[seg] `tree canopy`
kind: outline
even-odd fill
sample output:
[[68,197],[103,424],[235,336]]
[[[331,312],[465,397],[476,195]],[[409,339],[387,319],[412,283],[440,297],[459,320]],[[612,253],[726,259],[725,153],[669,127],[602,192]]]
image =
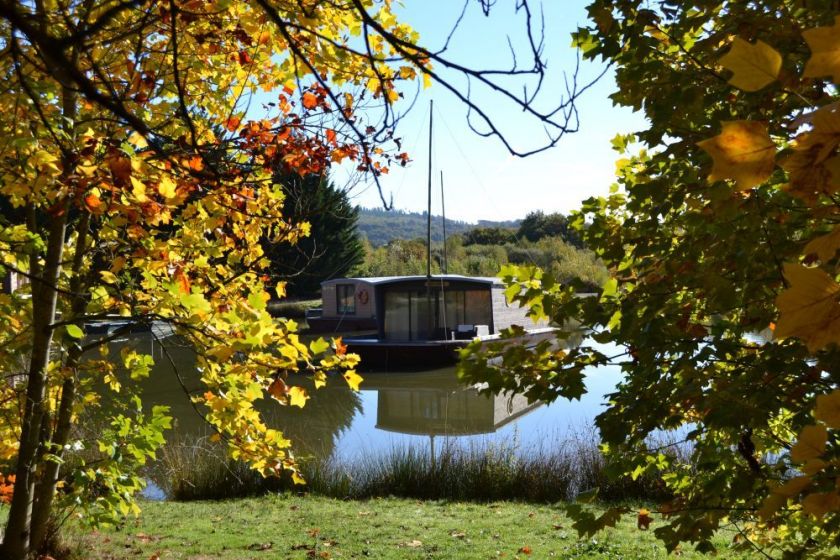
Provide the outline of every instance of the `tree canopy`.
[[[580,298],[574,285],[560,285],[553,276],[528,267],[506,268],[509,298],[565,325],[570,319],[590,330],[591,343],[560,353],[546,343],[526,352],[501,343],[489,351],[474,347],[462,366],[466,379],[488,382],[490,390],[519,390],[536,399],[577,398],[583,393],[585,367],[618,363],[624,376],[596,421],[615,476],[658,476],[673,498],[658,505],[652,528],[672,551],[684,541],[710,551],[712,534],[723,527],[734,530],[733,545],[770,557],[831,556],[840,537],[838,470],[840,463],[840,304],[838,300],[840,191],[840,109],[838,103],[840,20],[829,4],[789,1],[735,2],[660,2],[651,7],[627,0],[597,0],[588,7],[593,24],[576,32],[574,40],[586,57],[607,60],[616,67],[617,90],[612,101],[644,112],[649,126],[635,135],[617,136],[612,143],[621,155],[613,195],[588,200],[570,220],[586,245],[604,261],[612,273],[598,297]],[[590,534],[632,511],[619,506],[596,518],[582,503],[570,507],[580,533]],[[673,446],[681,446],[690,453],[690,463],[681,463]]]
[[287,282],[286,290],[289,296],[310,296],[319,293],[321,281],[342,276],[364,260],[364,251],[357,229],[359,209],[351,204],[346,193],[335,186],[326,175],[310,175],[304,176],[279,174],[275,176],[275,181],[282,186],[284,195],[283,214],[291,223],[309,223],[309,233],[295,244],[266,242],[266,253],[270,261],[269,271],[279,279]]
[[[286,472],[299,480],[289,441],[281,431],[268,427],[253,403],[267,397],[283,405],[303,406],[309,396],[304,388],[284,382],[289,375],[310,374],[315,388],[325,385],[328,372],[339,371],[350,386],[358,389],[357,361],[339,340],[301,343],[294,321],[274,321],[265,310],[270,290],[282,297],[285,284],[269,285],[261,239],[292,244],[308,233],[308,224],[290,222],[283,214],[284,190],[272,177],[275,169],[304,176],[324,173],[330,165],[347,163],[375,179],[408,159],[394,134],[408,84],[438,84],[461,100],[469,111],[471,125],[503,142],[512,153],[527,154],[504,137],[490,108],[495,95],[518,107],[546,131],[542,149],[576,128],[575,91],[546,108],[536,102],[545,72],[541,42],[527,0],[514,5],[524,27],[528,66],[473,69],[457,62],[445,50],[423,48],[415,31],[395,17],[390,1],[252,0],[126,0],[41,0],[22,2],[1,0],[0,9],[0,193],[4,210],[0,223],[0,260],[4,269],[29,279],[26,285],[0,297],[0,460],[6,473],[1,496],[11,501],[0,557],[21,560],[43,545],[55,505],[66,505],[91,522],[106,522],[138,510],[132,496],[144,485],[136,470],[155,455],[170,421],[165,408],[142,405],[136,381],[150,374],[152,357],[129,349],[118,365],[104,358],[108,341],[131,330],[165,322],[195,350],[205,391],[193,402],[233,458],[245,460],[266,476]],[[104,422],[102,432],[84,440],[75,426],[98,414]],[[120,392],[121,410],[99,415],[102,391]],[[100,336],[90,326],[96,320],[124,326]],[[491,94],[478,101],[472,94],[481,88]]]

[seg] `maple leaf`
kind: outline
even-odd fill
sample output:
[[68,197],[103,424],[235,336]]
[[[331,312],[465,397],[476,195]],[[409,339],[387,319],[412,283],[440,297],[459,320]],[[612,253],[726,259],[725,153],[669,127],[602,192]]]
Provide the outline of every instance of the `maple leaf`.
[[308,394],[303,388],[294,386],[294,387],[289,388],[287,393],[289,400],[289,404],[303,408],[309,398]]
[[190,286],[191,286],[189,278],[184,272],[182,268],[178,267],[175,272],[174,278],[178,285],[178,287],[181,293],[186,295],[190,294]]
[[90,212],[96,212],[101,206],[101,200],[95,194],[91,193],[92,194],[87,194],[84,198],[85,205]]
[[825,395],[821,395],[816,398],[815,418],[826,424],[829,428],[840,429],[840,390],[836,390],[831,393]]
[[810,268],[797,264],[785,264],[784,269],[784,276],[788,280],[790,287],[780,293],[776,300],[776,305],[779,310],[779,316],[774,333],[775,338],[797,337],[805,342],[809,350],[813,352],[833,342],[840,343],[840,305],[837,300],[840,295],[840,287],[831,276],[818,268]]
[[238,129],[240,125],[241,119],[237,117],[232,117],[226,120],[225,126],[229,131],[234,132]]
[[354,391],[359,391],[360,384],[364,379],[353,370],[348,370],[343,376],[349,387]]
[[733,86],[745,91],[752,92],[760,90],[777,79],[782,63],[782,56],[773,48],[759,39],[754,45],[736,36],[733,42],[731,48],[718,62],[723,66],[734,73],[728,82]]
[[796,444],[791,449],[790,454],[791,460],[797,463],[802,463],[810,459],[814,459],[823,455],[826,451],[827,437],[827,430],[825,426],[817,425],[809,425],[804,427],[800,434]]
[[802,33],[812,53],[811,57],[807,62],[803,73],[803,77],[814,77],[831,76],[835,83],[840,83],[840,15],[837,15],[833,26],[815,28],[807,30]]
[[306,109],[314,109],[318,103],[318,99],[316,95],[311,92],[305,92],[302,97],[302,101],[303,105]]
[[346,355],[347,349],[347,345],[342,342],[342,337],[338,337],[333,339],[333,346],[335,350],[336,355],[341,356]]
[[774,170],[776,147],[769,136],[766,123],[754,121],[732,121],[722,123],[722,130],[720,134],[712,138],[699,142],[698,146],[708,153],[713,159],[713,168],[708,178],[710,182],[725,179],[735,180],[738,190],[745,190],[757,185],[768,179]]

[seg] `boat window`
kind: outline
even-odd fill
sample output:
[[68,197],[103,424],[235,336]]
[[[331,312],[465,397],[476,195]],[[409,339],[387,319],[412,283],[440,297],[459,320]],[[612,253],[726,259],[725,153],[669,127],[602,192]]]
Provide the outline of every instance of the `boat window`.
[[336,286],[337,304],[337,312],[340,314],[355,314],[355,284],[340,284]]
[[384,338],[392,340],[436,340],[451,339],[458,325],[468,324],[475,325],[492,325],[491,299],[489,290],[475,289],[432,289],[428,291],[424,288],[410,290],[393,288],[385,291],[384,308]]

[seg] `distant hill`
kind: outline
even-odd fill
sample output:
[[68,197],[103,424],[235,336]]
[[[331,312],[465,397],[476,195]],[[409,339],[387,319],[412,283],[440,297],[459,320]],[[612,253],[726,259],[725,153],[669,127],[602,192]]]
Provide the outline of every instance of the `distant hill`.
[[[399,210],[387,211],[379,209],[360,208],[358,227],[359,232],[366,237],[373,246],[382,246],[395,239],[406,239],[425,238],[426,234],[427,221],[426,212],[410,212]],[[498,227],[519,228],[519,220],[501,221],[479,220],[478,224],[446,219],[446,231],[447,235],[464,232],[477,227]],[[432,215],[432,240],[438,242],[442,241],[442,220],[440,216]]]

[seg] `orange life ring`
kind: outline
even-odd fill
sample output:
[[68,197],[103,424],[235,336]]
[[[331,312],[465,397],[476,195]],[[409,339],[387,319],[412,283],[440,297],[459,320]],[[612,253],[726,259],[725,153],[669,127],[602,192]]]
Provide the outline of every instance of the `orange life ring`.
[[369,300],[369,296],[367,290],[363,289],[361,290],[360,290],[357,296],[358,299],[361,304],[367,304]]

